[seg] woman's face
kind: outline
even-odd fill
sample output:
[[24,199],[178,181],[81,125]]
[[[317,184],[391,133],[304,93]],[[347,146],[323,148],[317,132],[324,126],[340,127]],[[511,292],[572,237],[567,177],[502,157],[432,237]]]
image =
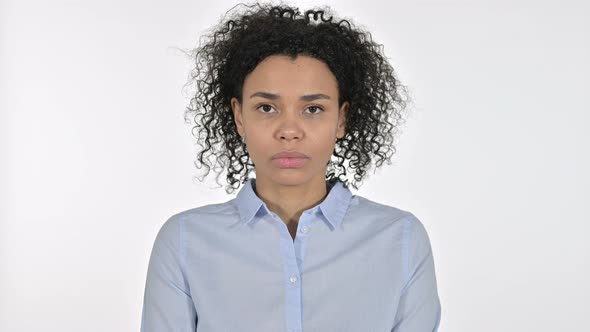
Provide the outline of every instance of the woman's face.
[[[254,164],[257,178],[263,177],[273,182],[285,185],[295,185],[311,181],[319,181],[324,182],[327,164],[334,149],[336,138],[342,138],[345,133],[345,113],[349,105],[345,102],[339,110],[338,105],[338,90],[336,78],[324,62],[311,57],[300,55],[294,60],[282,55],[272,55],[260,62],[257,66],[245,79],[243,87],[242,104],[236,98],[232,98],[231,103],[238,132],[245,140],[247,149]],[[273,155],[283,151],[295,151],[305,154],[307,158],[296,160],[273,160]]]

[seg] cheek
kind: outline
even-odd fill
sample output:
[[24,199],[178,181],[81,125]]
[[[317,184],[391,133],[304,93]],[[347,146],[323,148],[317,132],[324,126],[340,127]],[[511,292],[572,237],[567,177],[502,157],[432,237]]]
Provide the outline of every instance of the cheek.
[[246,138],[245,139],[246,146],[251,155],[255,156],[259,154],[259,152],[264,153],[264,151],[273,151],[269,146],[269,142],[270,142],[269,138],[265,136],[265,133],[268,134],[267,131],[253,128],[249,128],[245,133]]
[[320,135],[317,136],[314,140],[316,144],[312,144],[312,148],[319,154],[327,156],[331,155],[335,146],[336,140],[335,136],[331,134],[330,130],[323,130]]

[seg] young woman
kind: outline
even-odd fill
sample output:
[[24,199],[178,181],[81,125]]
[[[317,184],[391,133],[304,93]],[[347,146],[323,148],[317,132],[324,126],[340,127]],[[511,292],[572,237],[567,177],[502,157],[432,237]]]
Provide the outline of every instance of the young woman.
[[[201,145],[198,161],[209,169],[228,170],[226,191],[231,192],[243,184],[236,197],[226,202],[197,207],[174,215],[164,223],[156,237],[148,266],[141,325],[142,332],[163,331],[290,331],[355,331],[433,332],[438,330],[441,313],[430,241],[423,224],[410,212],[378,203],[351,193],[349,184],[356,188],[373,162],[379,167],[395,150],[392,143],[405,107],[404,88],[369,33],[353,28],[349,21],[335,19],[326,9],[303,12],[285,5],[255,4],[222,21],[195,52],[196,67],[191,79],[197,84],[197,91],[186,114],[188,119],[194,119],[196,136]],[[354,171],[354,182],[346,178],[346,169]]]

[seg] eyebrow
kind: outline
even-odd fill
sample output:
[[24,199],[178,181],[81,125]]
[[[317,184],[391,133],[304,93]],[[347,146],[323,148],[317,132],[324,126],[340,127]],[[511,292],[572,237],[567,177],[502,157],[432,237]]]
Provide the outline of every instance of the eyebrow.
[[[330,97],[324,94],[318,93],[319,94],[314,94],[304,95],[300,97],[300,100],[306,101],[310,101],[318,99],[331,99]],[[280,97],[280,95],[271,93],[263,92],[256,92],[249,97],[252,98],[257,96],[273,100],[281,98]]]

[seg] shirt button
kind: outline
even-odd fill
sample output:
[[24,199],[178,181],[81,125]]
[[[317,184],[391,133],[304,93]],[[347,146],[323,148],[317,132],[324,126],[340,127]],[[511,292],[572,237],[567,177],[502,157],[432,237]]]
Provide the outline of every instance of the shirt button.
[[303,226],[301,230],[302,233],[307,233],[309,230],[309,226]]
[[294,275],[289,278],[289,279],[291,283],[295,283],[298,279],[297,276]]

